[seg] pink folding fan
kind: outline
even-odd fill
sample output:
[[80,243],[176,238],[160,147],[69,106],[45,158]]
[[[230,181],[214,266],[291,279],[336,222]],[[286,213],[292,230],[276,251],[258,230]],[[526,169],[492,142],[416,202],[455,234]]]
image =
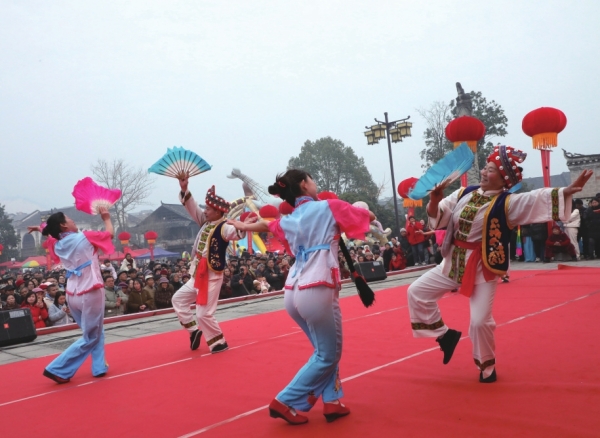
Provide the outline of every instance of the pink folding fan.
[[89,176],[77,182],[72,193],[75,199],[75,206],[77,210],[93,215],[98,214],[98,207],[105,207],[108,209],[114,205],[121,196],[121,190],[117,189],[108,189],[98,185]]

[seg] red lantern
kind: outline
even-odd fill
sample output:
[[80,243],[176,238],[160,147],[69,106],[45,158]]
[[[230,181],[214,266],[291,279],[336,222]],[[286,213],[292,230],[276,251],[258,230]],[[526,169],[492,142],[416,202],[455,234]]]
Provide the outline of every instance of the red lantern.
[[275,219],[279,217],[279,212],[278,208],[277,208],[272,205],[265,205],[259,210],[259,214],[261,218],[270,219]]
[[256,213],[252,212],[245,212],[240,215],[240,221],[242,221],[242,222],[246,220],[246,218],[250,217],[251,218],[258,217]]
[[522,128],[524,133],[532,138],[534,149],[548,149],[552,147],[556,147],[558,143],[557,139],[558,133],[562,132],[566,126],[567,122],[565,114],[560,110],[549,107],[542,107],[528,113],[523,119],[522,124]]
[[473,152],[476,152],[478,141],[484,137],[486,130],[485,125],[477,118],[465,115],[454,119],[449,123],[445,129],[445,134],[448,140],[453,142],[456,149],[461,143],[466,142]]
[[0,244],[0,256],[2,253],[2,251],[4,248],[2,244]]
[[122,232],[118,234],[118,238],[120,241],[122,245],[127,245],[129,244],[129,240],[131,236],[130,233],[126,232]]
[[291,214],[294,210],[294,206],[293,208],[287,201],[283,201],[279,206],[279,213],[282,215],[287,215]]
[[422,207],[422,200],[413,200],[409,198],[408,194],[410,190],[414,187],[418,180],[417,178],[412,177],[404,180],[399,183],[397,190],[398,194],[403,198],[403,206],[408,208],[415,207]]
[[144,236],[145,238],[149,244],[153,244],[155,243],[158,236],[158,234],[154,231],[149,231],[144,234]]

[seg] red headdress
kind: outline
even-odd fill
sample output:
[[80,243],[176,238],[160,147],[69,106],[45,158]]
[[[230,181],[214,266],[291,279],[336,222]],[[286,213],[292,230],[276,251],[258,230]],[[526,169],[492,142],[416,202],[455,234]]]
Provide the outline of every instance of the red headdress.
[[206,205],[210,206],[224,213],[229,212],[230,207],[230,203],[223,198],[216,195],[215,190],[214,184],[207,192],[205,200]]
[[495,146],[493,152],[487,157],[487,162],[493,162],[498,168],[504,180],[505,186],[509,189],[522,181],[522,174],[518,167],[526,158],[527,154],[510,146],[498,145],[500,146]]

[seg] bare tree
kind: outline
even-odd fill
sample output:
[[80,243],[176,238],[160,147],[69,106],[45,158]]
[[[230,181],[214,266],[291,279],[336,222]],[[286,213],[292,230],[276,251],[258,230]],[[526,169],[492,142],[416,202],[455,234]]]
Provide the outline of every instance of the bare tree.
[[421,167],[426,169],[430,167],[446,155],[445,154],[453,149],[453,144],[445,137],[445,128],[452,117],[451,106],[441,101],[437,101],[432,103],[428,109],[418,108],[417,111],[426,121],[426,129],[424,133],[426,148],[420,152],[420,156],[425,162]]
[[114,206],[119,230],[125,230],[127,223],[127,215],[131,210],[137,206],[145,204],[145,200],[151,192],[153,182],[148,172],[141,168],[132,168],[121,159],[115,159],[111,162],[99,159],[91,168],[93,175],[98,183],[112,189],[120,189],[122,193],[121,197]]

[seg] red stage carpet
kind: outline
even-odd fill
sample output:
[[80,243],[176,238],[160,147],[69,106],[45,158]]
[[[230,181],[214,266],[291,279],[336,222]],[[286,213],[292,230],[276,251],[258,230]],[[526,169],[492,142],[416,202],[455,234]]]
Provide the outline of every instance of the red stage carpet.
[[406,437],[537,436],[597,437],[600,426],[597,403],[600,399],[600,378],[596,368],[600,360],[597,334],[600,330],[600,269],[582,268],[551,271],[513,271],[510,283],[498,285],[494,314],[497,324],[497,383],[486,385],[478,383],[478,371],[473,363],[468,335],[468,303],[465,297],[450,293],[441,303],[445,322],[464,333],[450,364],[442,366],[442,354],[433,339],[412,339],[406,303],[406,286],[377,292],[375,306],[365,310],[357,297],[342,299],[345,341],[341,369],[346,396],[343,401],[353,410],[351,415],[328,425],[323,417],[321,401],[309,414],[310,423],[295,427],[269,417],[266,406],[310,356],[309,342],[283,310],[226,322],[221,325],[232,348],[226,353],[209,355],[204,340],[199,351],[190,352],[186,332],[168,333],[107,345],[107,356],[111,367],[108,376],[94,380],[86,363],[68,385],[57,385],[40,375],[51,357],[30,360],[0,367],[3,382],[0,401],[2,437],[56,436],[61,437],[156,437],[202,436],[226,437],[311,436]]

